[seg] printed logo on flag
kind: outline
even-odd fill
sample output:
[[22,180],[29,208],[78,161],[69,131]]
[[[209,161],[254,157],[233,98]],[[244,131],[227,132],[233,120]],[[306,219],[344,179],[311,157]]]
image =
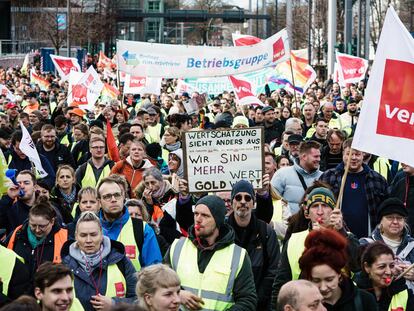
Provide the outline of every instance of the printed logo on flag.
[[146,83],[146,78],[144,77],[137,77],[131,76],[130,79],[130,85],[129,85],[131,88],[136,87],[145,87]]
[[384,74],[376,132],[383,135],[412,139],[414,139],[414,64],[403,61],[386,59]]
[[232,76],[229,76],[234,87],[234,91],[236,92],[237,96],[239,99],[240,100],[245,97],[250,96],[254,96],[251,91],[251,85],[249,82],[237,79]]
[[364,61],[364,59],[360,58],[343,56],[339,56],[338,59],[340,63],[342,70],[344,80],[346,80],[354,78],[358,78],[363,79],[366,69]]
[[273,62],[275,62],[282,58],[285,54],[285,49],[284,45],[283,38],[279,38],[273,45]]
[[87,87],[84,86],[80,84],[75,84],[77,85],[73,85],[72,90],[72,97],[73,99],[72,106],[75,105],[82,105],[87,104],[88,100],[87,99],[87,91],[88,91]]
[[55,60],[58,65],[61,69],[65,75],[69,75],[71,70],[78,71],[77,67],[75,66],[71,60],[67,60],[57,59]]

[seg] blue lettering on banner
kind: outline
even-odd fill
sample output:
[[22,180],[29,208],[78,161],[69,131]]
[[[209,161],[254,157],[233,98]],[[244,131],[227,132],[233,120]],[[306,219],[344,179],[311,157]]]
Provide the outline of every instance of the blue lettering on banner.
[[194,68],[192,67],[199,68],[232,68],[237,70],[242,66],[250,65],[251,66],[258,65],[262,62],[266,61],[268,58],[268,53],[263,53],[265,54],[260,54],[255,56],[235,59],[229,59],[225,56],[224,59],[215,59],[217,58],[210,59],[205,59],[207,58],[202,59],[188,58],[187,61],[187,68]]

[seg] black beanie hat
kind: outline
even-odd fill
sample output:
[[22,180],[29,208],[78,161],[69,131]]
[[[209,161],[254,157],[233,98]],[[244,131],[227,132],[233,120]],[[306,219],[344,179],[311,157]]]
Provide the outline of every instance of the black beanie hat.
[[207,195],[199,200],[196,204],[196,206],[201,204],[206,205],[209,209],[216,223],[217,228],[219,228],[224,224],[226,212],[226,209],[224,201],[219,197],[215,195]]
[[407,209],[402,201],[396,198],[389,198],[384,201],[383,201],[378,210],[378,221],[380,221],[383,216],[389,215],[395,213],[400,215],[404,217],[408,217],[408,214]]
[[249,194],[252,198],[254,202],[255,200],[255,194],[254,189],[251,183],[245,180],[241,180],[239,181],[233,185],[231,193],[231,200],[233,201],[234,198],[237,194],[241,192],[245,192]]

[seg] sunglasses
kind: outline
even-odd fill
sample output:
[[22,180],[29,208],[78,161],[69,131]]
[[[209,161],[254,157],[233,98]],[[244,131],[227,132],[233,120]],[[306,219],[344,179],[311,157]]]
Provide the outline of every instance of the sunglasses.
[[252,197],[249,195],[245,195],[237,194],[234,198],[235,200],[239,202],[243,200],[243,197],[245,202],[249,202],[252,201]]

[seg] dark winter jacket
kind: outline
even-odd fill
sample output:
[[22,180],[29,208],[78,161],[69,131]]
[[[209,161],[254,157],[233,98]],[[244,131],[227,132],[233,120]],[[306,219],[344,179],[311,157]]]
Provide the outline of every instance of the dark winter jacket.
[[[2,287],[6,285],[3,284],[7,281],[9,281],[8,283],[7,296],[2,292],[3,288],[0,290],[0,307],[8,303],[22,295],[27,294],[31,295],[33,293],[32,289],[33,287],[30,281],[30,277],[27,268],[24,264],[20,259],[16,258],[12,273],[11,274],[10,280],[6,280],[3,279],[0,283]],[[7,256],[3,246],[0,246],[0,260],[3,256]]]
[[68,148],[66,146],[56,142],[55,147],[52,151],[46,151],[43,146],[42,142],[39,142],[36,146],[38,153],[46,157],[49,161],[51,165],[54,170],[55,173],[60,165],[66,164],[69,165],[73,168],[75,169],[76,167],[72,154]]
[[405,172],[401,171],[396,174],[396,175],[390,186],[390,197],[395,197],[399,199],[406,204],[406,206],[408,213],[408,219],[407,221],[411,232],[414,232],[414,176],[408,176]]
[[73,221],[72,210],[74,206],[77,201],[77,195],[81,188],[78,184],[75,185],[76,189],[76,198],[74,202],[71,203],[73,204],[68,204],[64,199],[62,194],[59,189],[59,186],[55,186],[51,191],[50,196],[50,200],[58,209],[62,217],[64,223],[67,224]]
[[[126,282],[125,294],[125,298],[111,297],[115,303],[121,302],[132,303],[136,299],[135,288],[137,281],[135,268],[125,254],[125,249],[121,242],[111,241],[111,251],[108,256],[102,259],[102,271],[101,282],[99,288],[99,292],[102,296],[106,294],[107,284],[107,273],[109,265],[117,265],[119,269],[123,274]],[[92,273],[92,278],[90,276],[69,253],[69,246],[75,241],[67,241],[64,245],[61,252],[62,258],[62,262],[68,266],[72,271],[74,275],[74,285],[76,296],[79,300],[84,308],[85,311],[95,311],[90,302],[92,296],[96,295],[96,290],[91,278],[98,281],[100,269],[98,266]]]
[[279,146],[281,143],[281,136],[284,130],[284,125],[280,120],[276,120],[271,124],[267,124],[265,121],[264,126],[264,135],[265,143],[269,144],[274,140],[276,139],[276,146]]
[[[276,301],[281,287],[286,283],[292,280],[292,274],[288,256],[287,252],[289,243],[291,242],[291,238],[284,243],[281,255],[280,261],[273,284],[272,289],[272,310],[276,310]],[[347,233],[344,229],[338,232],[348,239],[348,252],[349,258],[348,266],[351,271],[358,271],[360,266],[358,262],[358,251],[359,243],[356,237],[351,233]],[[294,259],[299,261],[299,258]]]
[[[374,297],[369,293],[356,287],[350,278],[343,277],[343,281],[339,284],[342,291],[342,294],[339,300],[333,305],[331,305],[325,302],[324,305],[327,311],[377,311],[378,307]],[[356,306],[360,303],[359,308]]]
[[[42,244],[38,245],[34,250],[29,241],[27,230],[28,230],[28,222],[25,222],[21,228],[16,233],[14,245],[13,249],[17,255],[23,258],[30,275],[31,285],[33,282],[33,278],[35,273],[40,265],[45,262],[48,261],[52,262],[54,258],[55,241],[54,238],[55,233],[62,229],[57,223],[54,224],[50,233],[45,239]],[[9,235],[6,241],[6,245],[8,244],[11,237],[11,235]]]
[[[368,291],[376,300],[379,311],[388,311],[392,297],[396,294],[407,289],[405,282],[403,278],[392,282],[389,286],[383,289],[382,290],[381,296],[379,300],[376,298],[372,283],[368,276],[365,272],[361,272],[355,275],[355,282],[359,288]],[[414,297],[412,292],[408,289],[409,293],[408,297],[407,308],[403,311],[414,311]]]
[[[9,169],[14,169],[18,172],[25,170],[28,170],[33,171],[34,166],[28,157],[24,159],[22,159],[16,154],[14,150],[10,149],[10,152],[11,160],[8,166]],[[52,166],[52,165],[46,157],[39,153],[39,157],[43,168],[45,171],[49,175],[42,179],[52,188],[55,183],[55,171]]]
[[[234,305],[227,311],[239,311],[256,310],[257,298],[251,264],[249,256],[245,256],[242,266],[234,282],[233,291]],[[198,268],[200,273],[204,273],[215,251],[225,248],[234,243],[235,238],[234,231],[228,224],[225,224],[220,227],[220,232],[215,244],[211,247],[206,248],[199,245],[194,233],[194,227],[192,226],[190,230],[189,238],[193,244],[197,246],[198,256]],[[170,257],[170,249],[164,258],[165,263],[171,266]]]
[[6,235],[10,234],[15,228],[22,224],[28,219],[29,211],[31,207],[24,203],[22,200],[18,199],[14,201],[6,194],[1,198],[0,203],[0,228],[6,229]]
[[[388,194],[387,183],[383,176],[369,168],[366,164],[363,164],[363,169],[367,172],[365,182],[364,188],[366,193],[366,197],[369,216],[371,228],[375,228],[377,224],[377,209],[381,202],[388,198],[389,192]],[[343,175],[344,171],[344,164],[343,162],[336,167],[336,168],[328,170],[320,176],[319,180],[329,184],[331,186],[332,190],[336,197],[338,196]]]
[[234,212],[228,217],[228,224],[233,227],[235,234],[235,243],[239,246],[247,250],[250,257],[258,299],[257,311],[263,311],[270,310],[270,302],[272,286],[274,278],[275,277],[280,255],[278,240],[275,231],[267,224],[263,221],[257,218],[253,212],[251,218],[249,225],[243,228],[238,225],[234,217]]

